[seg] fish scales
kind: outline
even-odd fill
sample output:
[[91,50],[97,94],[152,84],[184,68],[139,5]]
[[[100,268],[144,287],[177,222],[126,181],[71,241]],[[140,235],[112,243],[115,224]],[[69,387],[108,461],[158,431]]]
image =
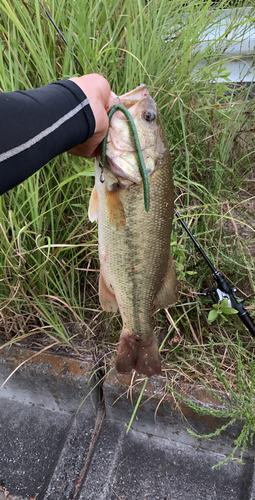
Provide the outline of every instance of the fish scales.
[[[169,242],[171,226],[173,200],[169,198],[170,202],[162,201],[166,198],[165,191],[169,193],[169,186],[167,180],[169,176],[169,169],[163,169],[151,175],[149,179],[151,198],[155,198],[151,203],[151,207],[148,213],[144,211],[142,185],[136,186],[136,189],[122,191],[121,200],[126,216],[126,228],[117,228],[111,224],[108,211],[103,209],[106,204],[104,186],[98,185],[99,198],[103,217],[100,220],[99,241],[100,262],[104,262],[103,269],[107,271],[109,287],[114,289],[120,311],[125,317],[124,325],[133,335],[138,331],[143,339],[151,335],[152,324],[151,317],[153,310],[153,303],[151,299],[157,293],[164,278],[169,258]],[[171,177],[168,180],[171,187]]]
[[[153,314],[157,307],[166,307],[177,300],[177,286],[174,268],[170,251],[170,242],[173,214],[174,195],[172,175],[171,158],[159,117],[158,115],[157,122],[141,136],[138,128],[138,135],[142,145],[145,134],[149,147],[143,147],[144,164],[154,168],[149,174],[150,208],[146,213],[144,206],[143,186],[141,181],[132,182],[131,176],[136,174],[139,179],[139,172],[132,172],[129,164],[128,181],[125,185],[125,171],[119,175],[118,165],[116,175],[116,157],[107,150],[107,161],[105,171],[105,183],[100,182],[101,170],[97,162],[95,188],[90,207],[90,220],[98,219],[100,270],[99,292],[101,305],[107,310],[114,311],[120,310],[123,326],[117,353],[116,368],[122,373],[135,369],[139,372],[149,376],[161,372],[157,343],[154,333]],[[157,108],[146,89],[145,96],[141,101],[142,107],[136,104],[138,116],[150,107]],[[137,171],[137,165],[129,145],[130,162]],[[125,128],[125,141],[132,141],[128,132]],[[93,218],[93,197],[96,213]],[[129,126],[122,118],[123,126]],[[117,128],[119,134],[119,122]]]

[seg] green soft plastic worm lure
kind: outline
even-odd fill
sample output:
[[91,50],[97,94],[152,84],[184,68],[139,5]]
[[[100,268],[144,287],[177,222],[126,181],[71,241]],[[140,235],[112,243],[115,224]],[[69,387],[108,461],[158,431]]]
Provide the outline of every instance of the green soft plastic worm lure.
[[[135,124],[133,119],[129,111],[122,105],[117,104],[112,107],[108,113],[109,121],[110,126],[111,119],[114,113],[119,110],[126,116],[134,142],[135,147],[138,159],[138,164],[141,177],[142,177],[144,193],[144,199],[145,209],[148,213],[150,206],[150,197],[149,188],[148,175],[144,161],[139,140]],[[109,131],[109,127],[107,133],[102,142],[101,161],[99,165],[103,171],[103,169],[105,164],[106,154],[107,140]],[[103,183],[103,177],[101,177],[102,181]]]

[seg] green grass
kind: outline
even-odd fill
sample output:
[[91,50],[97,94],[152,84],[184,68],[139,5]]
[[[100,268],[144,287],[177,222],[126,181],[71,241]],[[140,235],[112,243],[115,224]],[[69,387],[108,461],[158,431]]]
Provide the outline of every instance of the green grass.
[[[43,2],[67,40],[67,48],[36,0],[10,2],[6,0],[0,0],[0,90],[5,91],[28,89],[82,73],[69,49],[73,49],[82,64],[84,73],[99,72],[108,79],[114,92],[121,94],[143,83],[147,84],[160,109],[173,160],[177,208],[216,267],[246,294],[248,311],[255,319],[254,236],[254,100],[249,98],[249,88],[242,86],[237,94],[229,85],[224,61],[220,57],[234,41],[229,34],[214,40],[203,51],[199,43],[205,31],[213,28],[222,9],[236,5],[228,1],[210,2],[195,0],[185,3],[178,0],[122,1],[104,0],[100,2],[64,0]],[[99,346],[103,353],[113,353],[121,326],[119,316],[112,316],[101,311],[98,299],[98,278],[97,231],[88,220],[87,213],[94,172],[93,161],[75,158],[65,154],[54,160],[25,182],[0,198],[0,334],[2,342],[14,342],[26,335],[47,335],[79,350],[83,338],[88,349]],[[203,380],[208,386],[226,390],[220,372],[227,374],[230,386],[237,389],[238,338],[242,339],[242,374],[248,379],[254,367],[253,357],[254,341],[237,317],[231,317],[229,323],[208,323],[207,318],[212,306],[210,299],[199,295],[200,290],[214,284],[210,271],[180,227],[175,221],[172,247],[181,284],[180,302],[173,309],[157,313],[155,320],[165,370],[174,388],[177,380]],[[255,16],[255,1],[242,3],[251,8],[248,19],[244,20],[240,12],[233,14],[230,28],[241,29],[244,35]],[[214,83],[219,76],[225,80],[221,83]],[[211,338],[215,344],[212,355]],[[110,355],[105,357],[110,366]]]

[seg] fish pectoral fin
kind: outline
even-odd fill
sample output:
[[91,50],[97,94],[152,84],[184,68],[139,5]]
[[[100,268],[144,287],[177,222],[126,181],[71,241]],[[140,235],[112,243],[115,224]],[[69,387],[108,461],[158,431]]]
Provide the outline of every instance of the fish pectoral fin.
[[124,229],[126,226],[126,220],[124,208],[120,198],[120,190],[114,190],[112,191],[107,191],[106,196],[107,203],[106,203],[109,216],[109,222],[110,224],[118,229]]
[[97,221],[98,219],[99,202],[98,193],[95,185],[92,191],[89,203],[88,216],[91,222]]
[[125,373],[129,373],[134,369],[139,373],[149,377],[157,374],[161,374],[161,366],[158,349],[157,340],[154,335],[147,340],[142,340],[134,335],[130,335],[123,329],[120,339],[117,351],[117,356],[115,365],[118,372],[123,374]]
[[157,294],[154,302],[156,310],[166,308],[175,304],[178,300],[178,284],[176,276],[175,268],[173,260],[172,255],[170,254],[167,268],[165,276],[160,289]]
[[99,297],[100,303],[104,310],[108,311],[109,312],[117,312],[118,310],[118,306],[114,292],[110,290],[108,286],[106,284],[103,276],[102,271],[100,271],[99,284]]

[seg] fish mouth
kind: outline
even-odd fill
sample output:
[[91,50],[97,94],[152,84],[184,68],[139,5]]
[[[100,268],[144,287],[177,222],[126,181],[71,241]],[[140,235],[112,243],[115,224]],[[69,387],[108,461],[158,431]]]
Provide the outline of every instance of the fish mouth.
[[123,105],[128,109],[134,105],[141,102],[143,100],[147,97],[149,93],[147,88],[145,84],[141,84],[141,85],[131,91],[119,96],[119,104]]
[[[129,185],[132,183],[137,184],[142,182],[142,177],[140,171],[137,155],[136,147],[133,143],[130,130],[128,125],[126,116],[121,110],[117,110],[114,114],[109,129],[109,133],[108,137],[106,155],[107,167],[112,174],[119,179],[122,184]],[[146,122],[143,116],[144,112],[144,105],[147,109],[143,102],[151,99],[146,85],[142,84],[137,88],[118,97],[120,104],[128,109],[135,123],[136,127]],[[151,120],[147,120],[147,127],[140,127],[138,136],[148,176],[155,170],[155,154],[152,152],[155,145],[155,132],[151,131],[148,135],[148,122]]]
[[[125,160],[126,166],[125,164],[125,169],[120,167],[114,160],[114,159],[107,157],[107,166],[110,171],[117,177],[121,177],[124,181],[124,179],[130,182],[131,183],[138,183],[142,181],[141,175],[137,169],[133,169],[135,168],[129,163]],[[128,166],[130,167],[128,168],[133,170],[131,172],[126,170],[127,165]]]
[[112,90],[110,97],[109,102],[106,108],[107,113],[111,108],[112,106],[117,105],[123,105],[128,109],[138,102],[140,102],[144,99],[146,98],[149,93],[146,84],[142,84],[131,91],[130,91],[120,96],[116,95]]

